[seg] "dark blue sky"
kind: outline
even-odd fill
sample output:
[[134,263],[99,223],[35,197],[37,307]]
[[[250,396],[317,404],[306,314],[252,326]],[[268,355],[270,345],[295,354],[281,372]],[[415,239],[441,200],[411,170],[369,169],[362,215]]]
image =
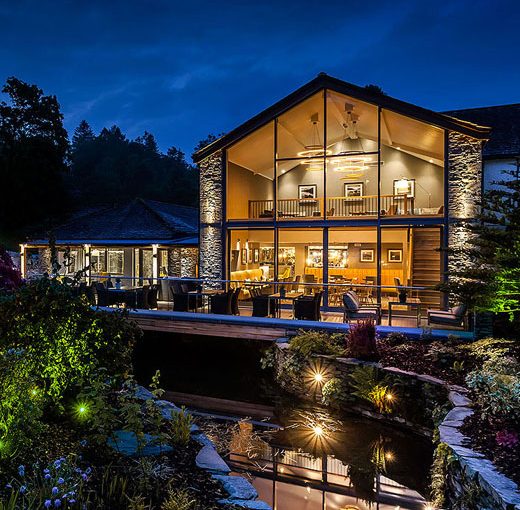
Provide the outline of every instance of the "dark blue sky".
[[96,131],[116,123],[132,138],[147,130],[155,134],[162,150],[174,144],[189,154],[197,141],[209,134],[231,129],[323,71],[356,84],[376,83],[392,96],[436,110],[520,102],[520,3],[512,1],[455,0],[430,2],[380,1],[228,1],[104,0],[46,1],[0,0],[0,80],[12,75],[42,87],[45,92],[58,95],[69,134],[83,118],[89,121]]

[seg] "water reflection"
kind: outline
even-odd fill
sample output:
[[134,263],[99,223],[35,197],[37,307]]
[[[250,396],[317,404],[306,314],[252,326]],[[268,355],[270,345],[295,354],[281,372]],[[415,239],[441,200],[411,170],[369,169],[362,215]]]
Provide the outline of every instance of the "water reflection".
[[421,494],[426,494],[428,481],[428,467],[431,462],[431,445],[407,434],[361,420],[337,421],[321,411],[300,411],[290,414],[284,429],[273,432],[260,432],[249,424],[242,423],[236,428],[232,438],[229,459],[236,470],[249,472],[261,498],[278,510],[301,509],[312,510],[397,509],[419,509],[424,510],[426,503]]

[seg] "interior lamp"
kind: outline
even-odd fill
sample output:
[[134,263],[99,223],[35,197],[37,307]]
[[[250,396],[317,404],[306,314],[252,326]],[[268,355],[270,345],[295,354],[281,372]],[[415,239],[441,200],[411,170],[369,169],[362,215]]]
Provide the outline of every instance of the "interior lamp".
[[395,184],[395,189],[398,195],[399,194],[407,194],[409,189],[409,182],[410,182],[407,178],[403,177],[401,177]]

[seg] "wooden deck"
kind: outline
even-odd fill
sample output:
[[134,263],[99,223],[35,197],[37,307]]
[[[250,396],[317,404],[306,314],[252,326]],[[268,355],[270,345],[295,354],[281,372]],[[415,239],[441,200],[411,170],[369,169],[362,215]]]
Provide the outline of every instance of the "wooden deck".
[[[349,325],[342,322],[342,315],[334,312],[323,312],[321,322],[295,320],[290,317],[290,310],[284,310],[280,318],[252,317],[245,309],[241,309],[241,316],[236,316],[189,312],[176,312],[164,310],[129,310],[129,316],[142,330],[168,332],[180,334],[267,341],[271,342],[295,333],[298,329],[309,330],[320,330],[332,333],[348,333]],[[404,318],[394,321],[391,327],[384,323],[376,328],[380,336],[385,336],[393,332],[400,332],[413,339],[421,337],[424,332],[422,327],[417,328],[415,318]],[[432,329],[431,333],[433,337],[440,339],[446,338],[450,335],[455,335],[468,340],[473,339],[473,333],[452,329]],[[107,311],[114,311],[114,308],[102,308]]]

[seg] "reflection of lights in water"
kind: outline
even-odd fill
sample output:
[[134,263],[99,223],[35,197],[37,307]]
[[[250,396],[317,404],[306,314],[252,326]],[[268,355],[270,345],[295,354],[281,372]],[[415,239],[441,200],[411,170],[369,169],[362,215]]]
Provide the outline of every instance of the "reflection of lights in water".
[[323,435],[323,431],[324,432],[322,427],[318,425],[316,425],[312,427],[313,431],[315,434],[315,435],[319,437]]
[[309,494],[311,491],[311,490],[310,486],[306,486],[306,489]]

